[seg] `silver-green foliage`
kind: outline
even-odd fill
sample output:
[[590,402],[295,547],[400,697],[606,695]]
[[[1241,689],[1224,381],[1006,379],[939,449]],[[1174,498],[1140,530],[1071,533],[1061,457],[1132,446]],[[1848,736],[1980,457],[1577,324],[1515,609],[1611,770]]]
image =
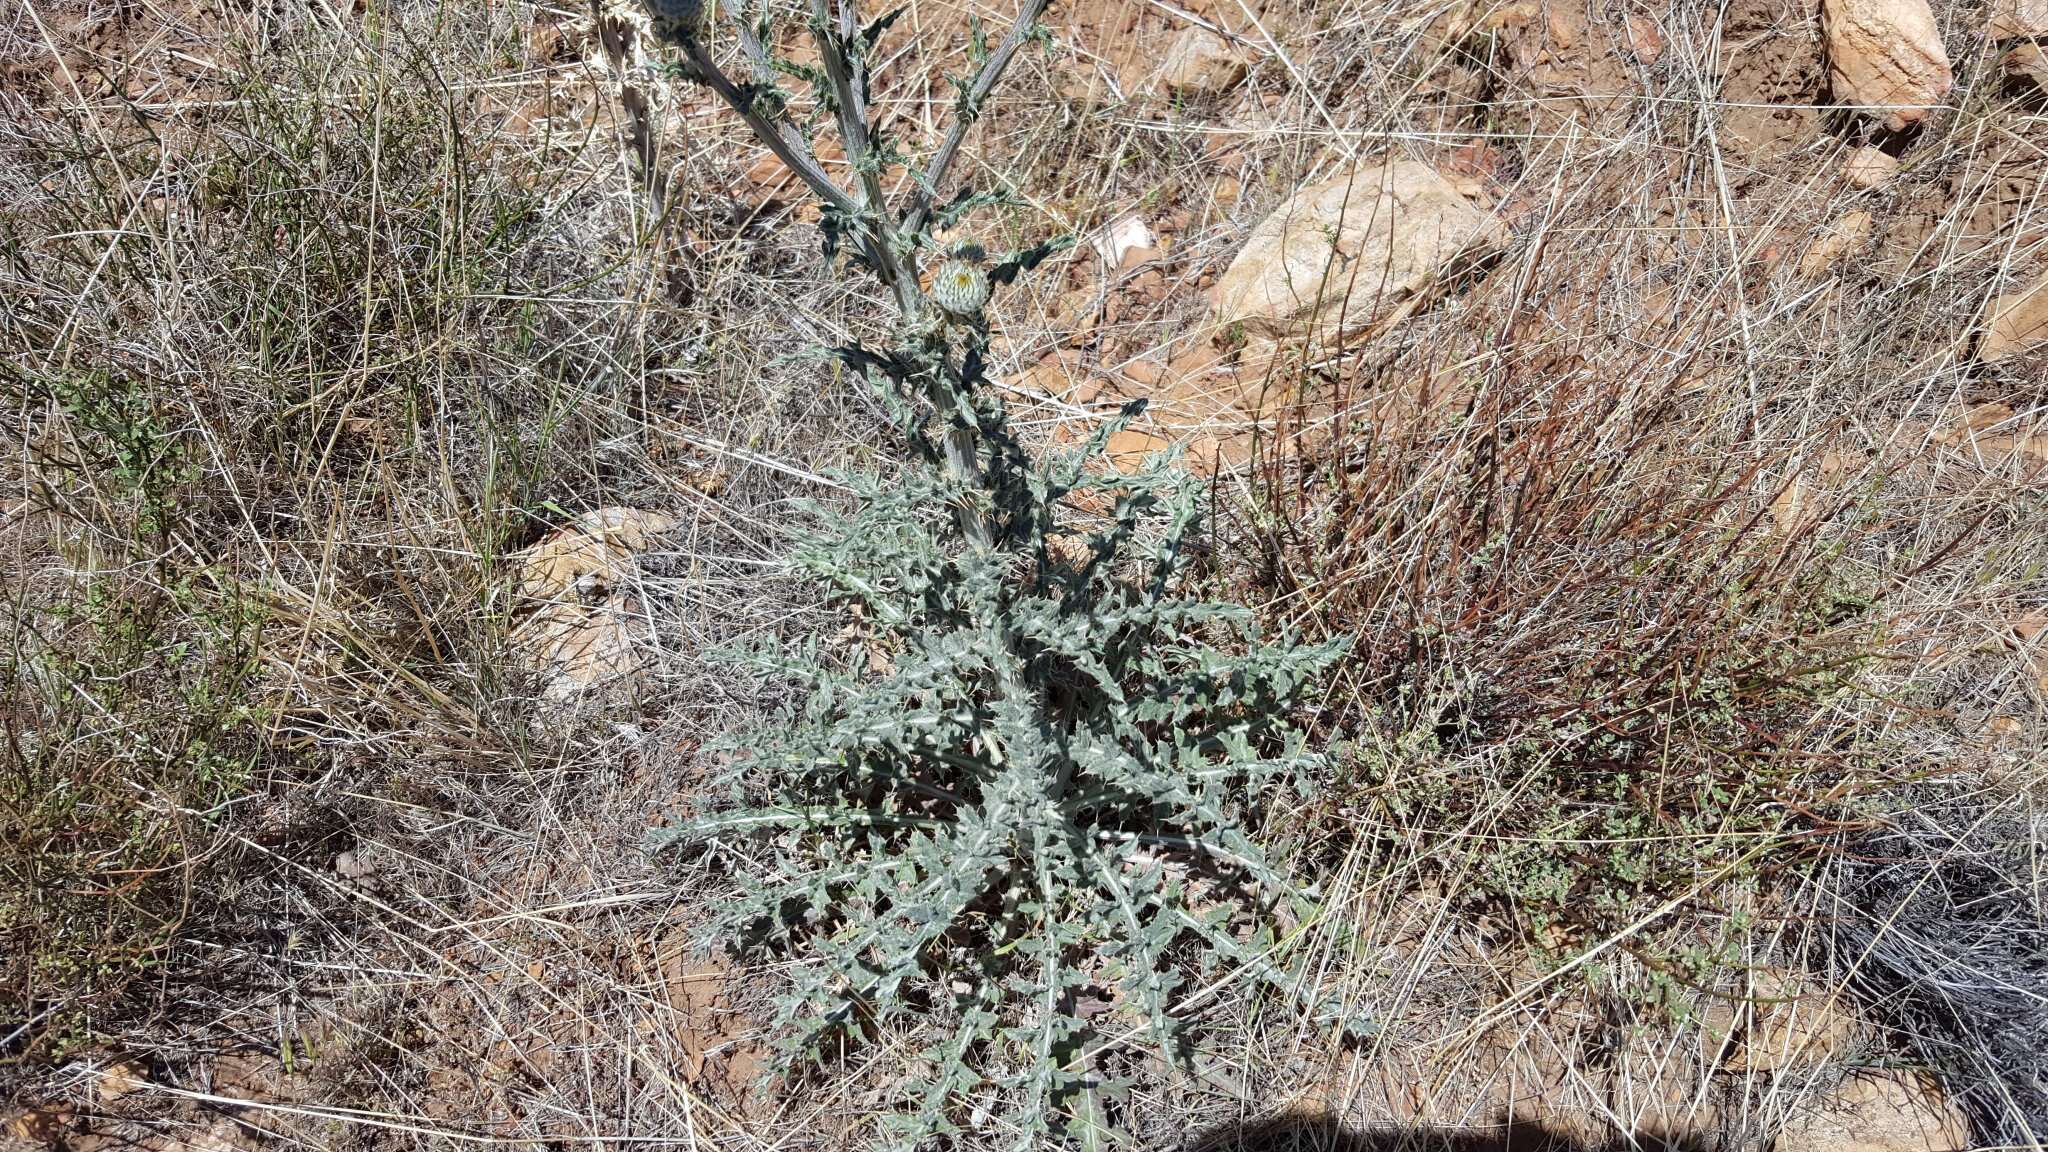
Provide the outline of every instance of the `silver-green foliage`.
[[[828,255],[844,250],[894,292],[901,319],[892,347],[833,350],[874,388],[917,461],[892,483],[854,478],[855,508],[814,513],[815,541],[796,552],[796,564],[871,628],[869,659],[850,660],[815,638],[751,657],[798,690],[778,723],[733,741],[736,806],[654,835],[655,847],[694,846],[739,862],[740,894],[719,906],[710,935],[730,948],[782,958],[793,981],[774,1030],[790,1060],[830,1058],[899,1016],[948,1021],[921,1057],[888,1128],[905,1145],[950,1132],[972,1115],[996,1116],[1021,1147],[1102,1136],[1110,1032],[1140,1036],[1168,1056],[1185,1055],[1189,1040],[1174,1013],[1190,979],[1263,982],[1328,1013],[1284,960],[1272,913],[1308,910],[1237,819],[1277,783],[1302,784],[1314,762],[1289,719],[1298,692],[1341,648],[1261,642],[1246,609],[1179,596],[1198,519],[1198,487],[1173,459],[1159,457],[1131,476],[1096,466],[1107,438],[1140,410],[1132,405],[1081,451],[1040,461],[1017,441],[983,371],[987,329],[980,316],[933,312],[917,287],[915,261],[930,222],[948,223],[991,198],[963,192],[942,206],[923,196],[899,217],[859,188],[827,199]],[[865,91],[865,38],[846,4],[829,20],[820,0],[814,29],[826,58],[820,102]],[[1033,268],[1052,247],[995,258],[956,249],[998,286]],[[695,30],[679,35],[693,77],[724,88]],[[761,133],[783,128],[756,91],[741,110]],[[1108,511],[1072,529],[1077,503]],[[987,67],[962,93],[987,93]]]
[[[955,1119],[954,1098],[994,1083],[1022,1092],[1015,1116],[1035,1138],[1089,1076],[1079,1057],[1092,1030],[1078,1007],[1091,988],[1109,989],[1153,1042],[1177,1053],[1181,1036],[1171,1010],[1189,970],[1214,978],[1234,969],[1297,991],[1295,976],[1270,960],[1271,935],[1237,936],[1261,900],[1285,899],[1292,890],[1231,815],[1247,786],[1300,776],[1310,761],[1286,716],[1297,688],[1336,654],[1335,648],[1258,643],[1244,609],[1173,596],[1196,510],[1188,477],[1169,462],[1128,478],[1083,471],[1078,458],[1013,477],[1020,497],[988,549],[964,547],[945,508],[979,495],[935,468],[890,487],[862,485],[859,510],[797,560],[873,624],[888,661],[838,666],[814,639],[761,661],[803,689],[783,723],[739,740],[744,791],[757,802],[662,833],[662,842],[749,838],[761,867],[717,919],[716,935],[749,949],[802,958],[776,1030],[794,1054],[821,1055],[843,1036],[897,1016],[956,1015],[960,1024],[934,1051],[907,1132],[944,1131]],[[1115,498],[1110,522],[1080,537],[1074,564],[1052,555],[1045,529],[1056,499],[1080,488]],[[1191,885],[1208,893],[1202,907],[1190,906]]]

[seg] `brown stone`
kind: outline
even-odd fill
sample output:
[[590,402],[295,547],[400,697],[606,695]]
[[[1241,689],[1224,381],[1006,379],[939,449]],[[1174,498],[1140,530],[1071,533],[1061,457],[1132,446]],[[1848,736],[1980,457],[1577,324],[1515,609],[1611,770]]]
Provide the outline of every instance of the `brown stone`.
[[1056,356],[1047,356],[1026,369],[1017,380],[1021,387],[1053,397],[1065,397],[1075,388],[1075,377],[1072,367]]
[[1894,178],[1900,166],[1899,159],[1877,147],[1866,145],[1855,150],[1843,167],[1843,176],[1852,187],[1865,190],[1872,190],[1884,187]]
[[55,1148],[61,1145],[70,1119],[69,1111],[59,1108],[23,1108],[6,1114],[0,1121],[0,1139],[35,1148]]
[[1112,465],[1122,472],[1129,473],[1137,471],[1150,456],[1168,451],[1172,446],[1172,442],[1160,436],[1130,428],[1126,428],[1112,435],[1106,444],[1106,453]]
[[1848,1003],[1828,987],[1810,982],[1783,970],[1765,969],[1754,974],[1745,995],[1736,1000],[1718,1002],[1707,1014],[1706,1024],[1709,1034],[1726,1040],[1722,1051],[1724,1066],[1737,1071],[1778,1072],[1802,1065],[1818,1065],[1842,1054],[1855,1042],[1858,1032],[1857,1021]]
[[754,161],[745,172],[745,178],[753,185],[764,188],[770,188],[786,180],[790,174],[788,170],[772,152],[765,152]]
[[2040,93],[2048,94],[2048,52],[2040,44],[2029,42],[2018,45],[2006,54],[2002,61],[2002,66],[2008,76],[2031,85]]
[[1976,358],[1987,363],[1996,363],[2048,345],[2048,275],[2044,275],[2025,287],[1999,296],[1988,305],[1984,314],[1983,333],[1976,350]]
[[1989,28],[1992,37],[1998,39],[2048,36],[2048,0],[1993,0]]
[[1164,376],[1164,369],[1155,361],[1143,359],[1134,359],[1123,366],[1122,373],[1125,378],[1142,387],[1149,388],[1158,384]]
[[1845,257],[1863,247],[1868,241],[1873,231],[1874,221],[1870,212],[1857,208],[1844,214],[1807,246],[1798,263],[1797,274],[1803,280],[1819,279]]
[[1326,324],[1340,331],[1360,330],[1422,291],[1452,263],[1506,246],[1510,233],[1500,221],[1469,198],[1467,190],[1426,165],[1411,161],[1356,166],[1338,177],[1302,190],[1260,223],[1213,289],[1218,324],[1242,324],[1275,335]]
[[146,1086],[149,1082],[146,1070],[137,1062],[125,1060],[111,1064],[101,1071],[97,1085],[97,1092],[102,1104],[110,1104],[123,1098]]
[[1629,14],[1626,23],[1631,49],[1640,64],[1652,65],[1661,57],[1666,44],[1666,40],[1654,21],[1640,14]]
[[1187,97],[1218,96],[1241,83],[1249,70],[1243,55],[1216,33],[1198,26],[1189,26],[1181,31],[1168,47],[1158,75],[1158,82],[1163,94]]
[[2036,432],[2018,419],[2010,407],[1995,402],[1971,405],[1961,421],[1930,430],[1929,437],[1936,443],[1955,449],[1988,467],[1999,467],[2016,460],[2028,471],[2048,465],[2048,433]]
[[1775,1144],[1776,1152],[1961,1152],[1971,1146],[1966,1120],[1928,1076],[1896,1072],[1864,1072],[1850,1076],[1832,1093],[1803,1101],[1784,1126]]
[[1159,259],[1162,253],[1160,248],[1153,246],[1132,246],[1124,249],[1118,262],[1119,271],[1127,271]]
[[1894,132],[1918,121],[1945,98],[1954,83],[1951,68],[1928,0],[1823,0],[1822,14],[1833,93],[1838,102],[1867,107]]

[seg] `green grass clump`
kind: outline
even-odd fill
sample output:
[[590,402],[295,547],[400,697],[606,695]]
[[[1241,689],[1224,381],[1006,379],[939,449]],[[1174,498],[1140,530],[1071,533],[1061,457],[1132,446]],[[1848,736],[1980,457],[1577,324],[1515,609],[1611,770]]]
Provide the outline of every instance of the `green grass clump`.
[[[599,280],[609,270],[582,250],[552,245],[537,205],[565,194],[556,153],[492,143],[490,108],[455,82],[437,30],[402,21],[328,39],[316,29],[259,51],[232,39],[219,45],[218,99],[151,119],[55,105],[16,125],[5,147],[11,194],[0,210],[0,262],[12,271],[0,324],[0,426],[19,450],[0,459],[0,481],[22,498],[0,517],[9,612],[0,634],[0,1018],[9,1056],[38,1061],[91,1045],[148,1044],[174,1012],[213,1013],[222,954],[192,948],[272,934],[283,856],[319,869],[335,850],[319,828],[281,827],[287,789],[346,758],[370,788],[382,748],[494,745],[486,711],[504,633],[486,609],[494,559],[530,527],[522,511],[585,486],[558,483],[561,462],[590,453],[555,449],[574,344],[544,330],[575,302],[548,303],[532,283]],[[524,24],[498,29],[524,45]]]
[[94,1040],[97,1014],[161,964],[194,913],[212,904],[205,887],[220,834],[263,758],[271,711],[258,687],[262,609],[213,587],[206,573],[194,573],[165,588],[109,575],[84,584],[53,610],[21,623],[20,643],[0,663],[0,701],[5,701],[4,732],[0,732],[0,972],[0,987],[29,1015],[28,1052],[53,1058]]

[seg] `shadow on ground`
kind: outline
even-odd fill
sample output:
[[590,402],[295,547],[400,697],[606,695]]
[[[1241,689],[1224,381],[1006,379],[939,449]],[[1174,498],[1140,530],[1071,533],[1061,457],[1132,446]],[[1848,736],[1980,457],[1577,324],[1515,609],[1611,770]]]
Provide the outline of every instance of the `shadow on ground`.
[[1714,1145],[1705,1139],[1685,1136],[1642,1135],[1591,1145],[1532,1123],[1508,1123],[1461,1128],[1400,1126],[1357,1128],[1314,1117],[1283,1117],[1272,1120],[1211,1130],[1183,1145],[1178,1152],[1710,1152]]

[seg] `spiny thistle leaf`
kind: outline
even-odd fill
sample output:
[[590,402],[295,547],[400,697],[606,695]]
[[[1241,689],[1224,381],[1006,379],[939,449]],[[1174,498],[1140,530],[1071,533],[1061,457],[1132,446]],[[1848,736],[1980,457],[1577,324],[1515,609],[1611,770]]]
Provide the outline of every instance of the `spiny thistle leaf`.
[[1073,246],[1075,241],[1072,237],[1059,237],[1036,245],[1031,248],[1009,254],[994,264],[987,275],[991,284],[1000,285],[1012,282],[1020,273],[1030,271],[1038,267],[1044,260]]
[[859,39],[864,50],[871,51],[883,35],[908,8],[898,7],[869,23],[859,34]]
[[[889,486],[853,478],[858,503],[797,553],[797,565],[860,609],[890,665],[840,673],[814,667],[796,677],[810,692],[778,725],[748,735],[734,784],[751,803],[660,833],[659,844],[769,842],[780,872],[752,878],[711,927],[714,938],[790,962],[796,981],[774,1027],[792,1060],[859,1043],[867,1027],[951,1003],[953,1041],[928,1052],[932,1074],[906,1086],[890,1131],[911,1142],[959,1126],[963,1101],[998,1092],[1027,1144],[1061,1133],[1093,1083],[1079,1056],[1104,1033],[1074,1006],[1083,989],[1108,988],[1114,1031],[1137,1024],[1151,1047],[1171,1057],[1187,1048],[1173,1010],[1193,953],[1205,952],[1326,1016],[1341,1017],[1287,961],[1270,933],[1241,941],[1236,926],[1261,921],[1261,907],[1298,896],[1231,815],[1259,782],[1306,772],[1314,763],[1286,722],[1295,692],[1342,649],[1259,643],[1242,608],[1176,598],[1169,589],[1185,563],[1184,531],[1152,536],[1140,528],[1191,524],[1196,489],[1170,464],[1128,476],[1086,478],[1126,489],[1114,524],[1077,533],[1090,547],[1084,573],[1057,570],[1039,526],[1058,522],[1043,501],[1084,481],[1073,463],[1036,467],[1036,485],[994,476],[1020,463],[993,448],[982,453],[983,487],[1023,494],[995,549],[962,549],[944,512],[968,485],[934,467]],[[899,355],[849,348],[834,353],[853,366],[896,380],[916,369]],[[1191,905],[1189,881],[1204,878],[1205,905]]]

